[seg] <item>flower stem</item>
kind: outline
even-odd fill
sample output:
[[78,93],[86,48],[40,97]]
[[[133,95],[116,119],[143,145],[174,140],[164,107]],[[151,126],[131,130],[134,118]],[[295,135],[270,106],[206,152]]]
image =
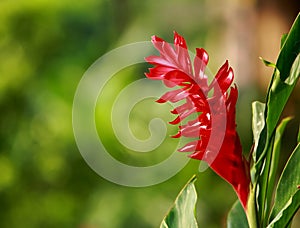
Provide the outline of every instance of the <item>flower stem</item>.
[[249,228],[256,228],[260,227],[258,225],[257,217],[255,195],[255,187],[252,186],[250,190],[248,202],[247,207],[247,217],[249,225]]

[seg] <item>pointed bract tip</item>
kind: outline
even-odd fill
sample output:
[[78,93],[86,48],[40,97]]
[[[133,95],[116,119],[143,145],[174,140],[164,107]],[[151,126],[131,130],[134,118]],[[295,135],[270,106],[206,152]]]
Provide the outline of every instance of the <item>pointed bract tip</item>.
[[165,103],[166,101],[166,100],[159,98],[161,99],[156,100],[157,103]]
[[196,48],[196,55],[199,59],[200,58],[201,61],[207,65],[207,64],[209,60],[209,56],[205,49],[201,48]]
[[178,115],[178,117],[173,120],[174,121],[169,122],[169,124],[175,125],[179,123],[180,123],[180,118]]
[[177,134],[170,136],[173,138],[177,138],[181,137],[181,133],[180,130]]
[[176,109],[176,108],[172,110],[171,113],[174,114],[178,114],[178,111]]
[[163,42],[165,41],[161,38],[157,36],[153,35],[152,37],[151,35],[151,41],[154,42]]
[[185,39],[181,36],[175,31],[174,32],[174,45],[179,45],[179,46],[184,48],[187,49],[187,47]]

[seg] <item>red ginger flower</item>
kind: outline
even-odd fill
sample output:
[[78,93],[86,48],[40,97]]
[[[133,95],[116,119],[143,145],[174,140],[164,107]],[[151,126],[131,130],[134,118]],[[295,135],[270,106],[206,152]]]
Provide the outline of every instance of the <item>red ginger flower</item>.
[[[207,52],[201,48],[197,48],[193,66],[192,66],[185,39],[175,32],[174,37],[174,48],[162,39],[155,36],[152,37],[152,42],[161,55],[146,57],[146,61],[156,66],[149,69],[149,73],[145,73],[147,77],[154,80],[162,80],[166,86],[171,88],[177,86],[181,88],[166,93],[156,102],[163,103],[168,101],[174,103],[185,99],[185,103],[170,112],[178,115],[176,119],[170,122],[170,124],[178,124],[193,113],[198,113],[196,118],[178,127],[179,131],[174,137],[186,137],[197,138],[197,140],[189,143],[179,150],[182,152],[193,152],[190,156],[191,158],[206,161],[211,168],[220,176],[232,185],[238,196],[245,210],[246,208],[249,191],[250,180],[249,173],[249,165],[242,155],[242,149],[239,137],[236,130],[235,113],[235,108],[238,96],[238,91],[235,85],[231,87],[234,77],[232,68],[228,66],[227,60],[219,70],[212,82],[208,83],[207,77],[204,72],[209,58]],[[211,97],[207,98],[210,91],[212,93]]]

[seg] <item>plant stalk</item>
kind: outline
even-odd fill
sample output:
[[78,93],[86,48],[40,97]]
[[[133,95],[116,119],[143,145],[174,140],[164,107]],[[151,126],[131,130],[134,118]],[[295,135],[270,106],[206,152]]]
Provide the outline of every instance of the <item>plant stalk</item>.
[[259,228],[257,218],[256,204],[255,197],[255,192],[256,184],[255,187],[251,187],[250,190],[247,206],[247,210],[246,215],[247,213],[247,218],[249,226],[249,228]]

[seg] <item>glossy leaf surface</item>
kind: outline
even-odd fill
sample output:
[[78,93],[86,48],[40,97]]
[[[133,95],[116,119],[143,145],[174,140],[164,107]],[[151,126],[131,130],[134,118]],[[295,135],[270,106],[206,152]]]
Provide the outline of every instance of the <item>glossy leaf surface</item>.
[[236,201],[232,207],[228,215],[227,220],[227,228],[249,228],[249,227],[246,215],[240,202],[238,201]]
[[182,190],[177,197],[175,202],[171,209],[166,216],[162,222],[159,228],[196,228],[198,227],[197,222],[195,216],[195,207],[197,199],[197,194],[195,189],[194,182],[196,181],[196,177],[194,176],[187,184]]
[[271,220],[269,227],[284,227],[289,224],[294,215],[300,207],[300,191],[299,187],[300,179],[300,145],[299,143],[290,157],[286,165],[280,178],[276,192],[274,206],[271,213],[270,222]]

